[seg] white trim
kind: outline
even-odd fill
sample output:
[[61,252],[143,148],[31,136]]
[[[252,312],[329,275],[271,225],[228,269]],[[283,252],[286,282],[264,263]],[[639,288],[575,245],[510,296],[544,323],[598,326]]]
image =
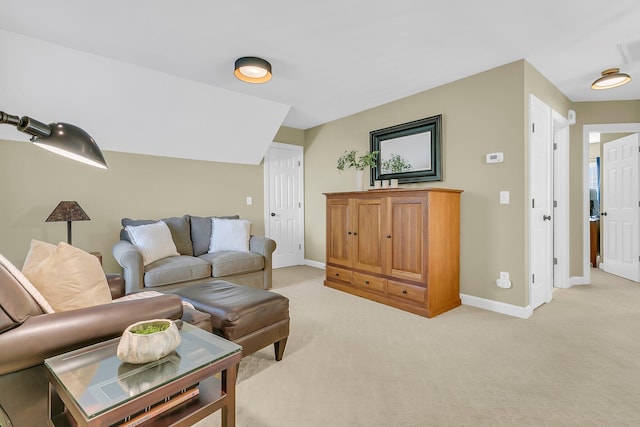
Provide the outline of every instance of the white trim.
[[532,315],[533,311],[530,305],[523,307],[496,301],[486,299],[464,294],[460,294],[462,304],[495,312],[498,313],[524,319],[528,319]]
[[589,162],[589,132],[612,133],[640,132],[640,123],[611,123],[609,124],[588,124],[583,125],[583,215],[583,277],[584,283],[575,283],[580,284],[590,283],[591,270],[590,259],[590,237],[589,220],[590,216],[589,199],[590,201],[588,168]]
[[553,152],[553,198],[559,205],[553,209],[554,214],[553,221],[554,256],[558,262],[554,269],[554,286],[558,288],[570,288],[569,280],[570,272],[570,238],[569,233],[570,227],[569,208],[570,204],[569,195],[569,145],[570,141],[569,132],[569,121],[558,112],[552,109],[553,135],[553,142],[557,144],[557,148]]
[[575,285],[584,285],[589,284],[590,281],[585,278],[586,277],[580,276],[574,276],[569,279],[569,287],[571,287]]
[[327,264],[316,261],[307,259],[304,259],[304,265],[305,265],[321,269],[326,269],[326,265]]

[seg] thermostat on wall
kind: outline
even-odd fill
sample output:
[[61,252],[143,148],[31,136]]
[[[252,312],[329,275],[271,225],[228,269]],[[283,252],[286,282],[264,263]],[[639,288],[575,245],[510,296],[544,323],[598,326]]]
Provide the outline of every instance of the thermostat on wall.
[[501,152],[498,152],[494,153],[490,153],[486,155],[486,163],[498,163],[503,162],[503,153]]

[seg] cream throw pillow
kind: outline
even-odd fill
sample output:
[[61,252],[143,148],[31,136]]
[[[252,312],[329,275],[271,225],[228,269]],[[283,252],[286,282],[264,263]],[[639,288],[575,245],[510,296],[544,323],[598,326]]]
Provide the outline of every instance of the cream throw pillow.
[[209,253],[213,253],[223,251],[249,251],[250,229],[250,221],[238,219],[223,219],[214,217],[212,220],[212,232]]
[[[32,245],[23,268],[23,273],[40,292],[55,311],[66,311],[109,303],[111,302],[111,295],[105,274],[97,257],[64,242],[59,243],[51,252],[51,245],[44,242],[32,241]],[[49,255],[45,256],[48,251]]]
[[179,256],[169,228],[164,221],[159,221],[152,224],[148,224],[136,226],[126,226],[125,229],[129,236],[130,240],[142,255],[144,266],[161,259],[172,256]]
[[8,271],[24,289],[28,292],[41,308],[44,313],[54,313],[54,310],[39,291],[20,270],[9,261],[4,256],[0,255],[0,265],[7,269]]

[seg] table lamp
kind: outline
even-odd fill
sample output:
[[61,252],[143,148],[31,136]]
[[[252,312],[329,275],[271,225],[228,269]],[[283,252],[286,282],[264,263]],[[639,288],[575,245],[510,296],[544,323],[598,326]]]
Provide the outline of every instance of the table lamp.
[[67,221],[67,243],[71,245],[72,243],[71,221],[82,221],[91,220],[88,216],[76,201],[61,201],[56,207],[45,221],[46,222],[50,222]]

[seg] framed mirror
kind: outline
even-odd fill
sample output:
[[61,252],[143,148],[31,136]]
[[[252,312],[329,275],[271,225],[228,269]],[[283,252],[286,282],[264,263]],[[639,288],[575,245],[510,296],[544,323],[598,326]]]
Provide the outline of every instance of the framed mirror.
[[433,181],[442,181],[441,146],[441,126],[442,116],[438,115],[370,132],[370,151],[378,151],[376,167],[371,169],[371,186],[377,180],[398,179],[400,183],[407,183]]

